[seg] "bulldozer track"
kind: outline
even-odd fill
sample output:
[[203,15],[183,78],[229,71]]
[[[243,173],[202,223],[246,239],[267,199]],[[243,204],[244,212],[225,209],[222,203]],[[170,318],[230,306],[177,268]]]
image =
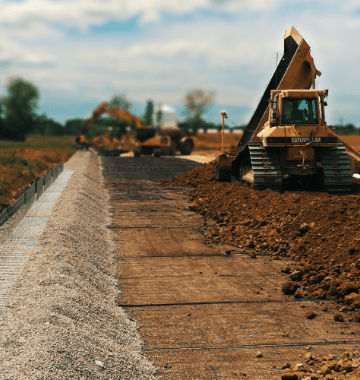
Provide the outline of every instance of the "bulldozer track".
[[[224,246],[207,244],[200,230],[203,222],[201,215],[189,211],[188,189],[165,187],[156,181],[160,178],[171,178],[197,165],[193,161],[174,158],[141,157],[136,159],[121,157],[104,157],[102,162],[106,188],[109,192],[112,209],[112,232],[117,242],[116,255],[118,277],[121,291],[118,305],[124,309],[130,317],[138,322],[139,330],[144,342],[144,353],[156,364],[163,379],[234,379],[246,375],[246,379],[278,379],[284,362],[297,363],[309,350],[315,356],[337,355],[358,345],[359,326],[336,323],[332,317],[336,307],[332,302],[309,299],[296,300],[282,293],[281,286],[286,277],[279,269],[285,265],[284,261],[276,261],[265,255],[252,258],[242,250],[235,247],[231,255],[223,254]],[[308,320],[304,315],[309,309],[317,314],[316,319]],[[321,302],[327,305],[329,312],[321,312]],[[147,228],[154,225],[161,228]]]
[[254,178],[253,187],[258,190],[269,189],[276,191],[280,191],[282,184],[282,177],[281,168],[279,160],[279,156],[276,149],[266,148],[261,145],[261,143],[248,143],[249,147],[251,164],[252,169]]
[[349,161],[346,150],[343,144],[339,142],[337,146],[333,147],[323,148],[319,150],[320,155],[324,174],[324,187],[326,191],[350,191],[352,187],[352,175],[350,166]]

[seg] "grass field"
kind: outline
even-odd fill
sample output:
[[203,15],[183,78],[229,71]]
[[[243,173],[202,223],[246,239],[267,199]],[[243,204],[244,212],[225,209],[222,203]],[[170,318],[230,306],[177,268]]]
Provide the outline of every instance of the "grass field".
[[4,141],[0,141],[0,204],[7,205],[13,202],[18,194],[24,190],[33,182],[59,163],[67,161],[76,151],[76,147],[71,137],[52,137],[48,138],[40,137],[31,137],[24,142]]

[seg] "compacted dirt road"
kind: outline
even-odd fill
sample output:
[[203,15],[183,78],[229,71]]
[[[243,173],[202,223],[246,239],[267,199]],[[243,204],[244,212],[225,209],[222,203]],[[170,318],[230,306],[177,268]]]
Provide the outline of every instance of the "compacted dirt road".
[[[279,379],[285,362],[304,365],[306,353],[321,358],[331,355],[338,355],[347,350],[355,350],[360,341],[358,324],[339,323],[334,321],[335,302],[311,298],[295,299],[282,293],[281,286],[288,276],[281,273],[281,268],[290,263],[287,259],[273,261],[271,255],[258,253],[256,257],[246,249],[207,243],[202,233],[203,217],[189,209],[189,188],[165,186],[158,180],[172,178],[200,164],[180,158],[130,157],[104,157],[102,162],[106,188],[109,192],[112,209],[112,221],[109,226],[117,241],[116,260],[121,292],[118,303],[139,325],[139,330],[144,342],[144,353],[156,364],[163,379]],[[313,311],[316,318],[308,319],[305,314]],[[328,313],[323,313],[324,306],[328,307]]]

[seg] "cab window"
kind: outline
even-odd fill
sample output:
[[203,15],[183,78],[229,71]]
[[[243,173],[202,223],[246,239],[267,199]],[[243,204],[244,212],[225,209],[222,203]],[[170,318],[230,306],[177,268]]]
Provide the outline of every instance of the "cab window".
[[318,119],[316,102],[316,98],[306,99],[284,98],[282,103],[282,117],[281,124],[318,124]]

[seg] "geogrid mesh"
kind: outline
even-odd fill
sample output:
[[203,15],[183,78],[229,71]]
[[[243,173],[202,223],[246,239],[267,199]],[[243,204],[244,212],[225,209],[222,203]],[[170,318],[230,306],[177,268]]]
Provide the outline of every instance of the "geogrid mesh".
[[33,184],[25,196],[24,194],[15,202],[11,206],[13,210],[17,209],[16,218],[16,228],[14,221],[9,222],[0,228],[8,233],[8,237],[3,232],[2,237],[8,239],[0,239],[5,242],[0,245],[0,313],[5,303],[8,295],[12,287],[16,282],[18,277],[24,269],[29,258],[30,253],[36,245],[36,241],[43,231],[49,218],[51,212],[61,193],[66,187],[73,171],[66,171],[59,175],[61,167],[53,173],[59,177],[55,180],[48,176],[47,183],[53,181],[53,186],[50,186],[46,192],[42,194],[36,202],[36,185]]
[[[13,203],[6,208],[0,215],[0,226],[2,226],[8,221],[12,218],[12,223],[9,223],[8,228],[14,228],[20,218],[22,218],[25,214],[41,196],[46,189],[53,183],[63,170],[63,162],[47,173],[37,181],[30,185],[30,187]],[[0,231],[0,241],[3,234]],[[15,218],[13,217],[17,214]]]

